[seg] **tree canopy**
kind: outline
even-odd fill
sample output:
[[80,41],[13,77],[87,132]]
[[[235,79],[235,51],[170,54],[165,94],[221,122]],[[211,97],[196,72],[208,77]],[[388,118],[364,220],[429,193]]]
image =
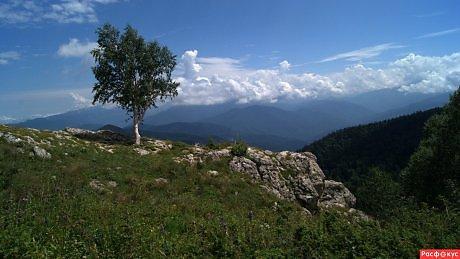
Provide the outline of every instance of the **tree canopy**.
[[460,206],[460,180],[459,182],[460,170],[460,87],[451,97],[448,105],[446,105],[441,113],[432,117],[427,123],[424,130],[424,136],[417,150],[411,157],[408,166],[403,172],[403,187],[407,194],[413,196],[419,200],[438,207],[447,205]]
[[172,73],[176,65],[176,57],[166,46],[162,46],[156,41],[149,42],[144,40],[133,27],[128,25],[122,34],[113,26],[108,23],[97,29],[98,41],[97,39],[98,47],[91,52],[95,60],[95,65],[93,68],[93,72],[97,81],[94,86],[93,90],[94,96],[93,103],[99,102],[103,104],[110,103],[114,103],[126,110],[133,120],[133,136],[136,144],[140,144],[139,125],[142,121],[147,110],[152,107],[157,107],[158,102],[162,102],[169,98],[177,96],[177,88],[180,84],[172,80]]

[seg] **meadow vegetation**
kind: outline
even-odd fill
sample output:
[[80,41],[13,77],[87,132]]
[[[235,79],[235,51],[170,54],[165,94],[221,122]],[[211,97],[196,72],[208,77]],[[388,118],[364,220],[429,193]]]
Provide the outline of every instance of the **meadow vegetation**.
[[[308,216],[297,203],[280,200],[266,192],[244,175],[230,172],[227,159],[208,161],[194,166],[178,163],[173,160],[191,146],[177,142],[172,143],[172,149],[141,156],[128,144],[109,145],[75,138],[60,138],[56,133],[0,126],[0,132],[8,132],[23,139],[29,135],[52,155],[52,159],[42,159],[30,154],[33,147],[25,142],[10,143],[0,137],[0,257],[106,257],[110,258],[139,257],[187,257],[191,256],[242,257],[311,257],[315,258],[334,257],[344,258],[359,257],[414,257],[421,247],[453,247],[459,244],[459,218],[457,213],[440,213],[426,206],[413,208],[401,207],[397,217],[365,221],[347,216],[340,210],[332,210]],[[151,150],[147,140],[140,147]],[[219,171],[218,175],[208,174],[210,170]],[[238,153],[243,149],[236,147]]]

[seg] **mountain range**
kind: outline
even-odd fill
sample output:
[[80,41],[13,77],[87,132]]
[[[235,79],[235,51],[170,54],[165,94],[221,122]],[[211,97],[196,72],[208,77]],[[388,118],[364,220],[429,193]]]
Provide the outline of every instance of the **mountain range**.
[[[276,151],[283,150],[296,150],[336,130],[352,126],[391,118],[444,105],[448,101],[449,93],[427,94],[402,92],[397,89],[385,89],[347,97],[324,100],[316,100],[286,104],[287,103],[263,104],[245,104],[229,103],[214,105],[178,105],[152,112],[145,117],[141,130],[144,135],[164,139],[178,140],[188,143],[206,143],[211,139],[217,142],[243,140],[251,145]],[[96,106],[51,116],[30,120],[15,124],[16,126],[43,129],[58,130],[67,127],[75,127],[95,130],[109,124],[130,135],[129,118],[124,111],[118,108],[109,109]]]

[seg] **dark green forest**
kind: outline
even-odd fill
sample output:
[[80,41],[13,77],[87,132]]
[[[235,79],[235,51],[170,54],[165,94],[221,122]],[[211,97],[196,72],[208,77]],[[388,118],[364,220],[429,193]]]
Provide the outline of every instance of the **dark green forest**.
[[371,168],[377,167],[391,174],[391,177],[398,181],[399,173],[406,165],[410,157],[416,150],[422,137],[424,125],[430,117],[440,112],[440,108],[433,109],[379,122],[347,128],[332,133],[323,138],[304,147],[301,151],[309,151],[313,153],[317,156],[319,164],[327,176],[339,181],[347,182],[349,187],[355,187],[357,178],[360,178],[369,173]]
[[450,103],[442,108],[438,108],[375,123],[343,129],[333,133],[318,141],[304,147],[303,151],[311,151],[317,156],[319,164],[327,176],[345,183],[357,197],[357,207],[369,214],[383,220],[397,220],[405,212],[416,214],[423,208],[430,208],[435,212],[440,214],[459,211],[459,179],[458,168],[460,168],[460,91],[456,91],[451,97]]

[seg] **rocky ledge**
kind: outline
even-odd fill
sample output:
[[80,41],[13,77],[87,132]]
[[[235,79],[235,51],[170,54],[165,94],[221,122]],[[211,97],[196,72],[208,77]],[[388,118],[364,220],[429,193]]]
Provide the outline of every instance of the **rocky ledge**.
[[193,164],[200,163],[208,159],[216,159],[225,158],[229,159],[229,167],[231,171],[248,175],[255,183],[259,183],[261,187],[280,198],[298,202],[309,213],[331,208],[342,208],[352,213],[356,200],[355,196],[341,183],[326,179],[325,175],[317,163],[317,159],[312,153],[306,152],[301,153],[285,151],[278,153],[249,147],[245,156],[233,156],[229,149],[213,150],[209,150],[196,146],[186,151],[183,156],[176,158],[177,162]]

